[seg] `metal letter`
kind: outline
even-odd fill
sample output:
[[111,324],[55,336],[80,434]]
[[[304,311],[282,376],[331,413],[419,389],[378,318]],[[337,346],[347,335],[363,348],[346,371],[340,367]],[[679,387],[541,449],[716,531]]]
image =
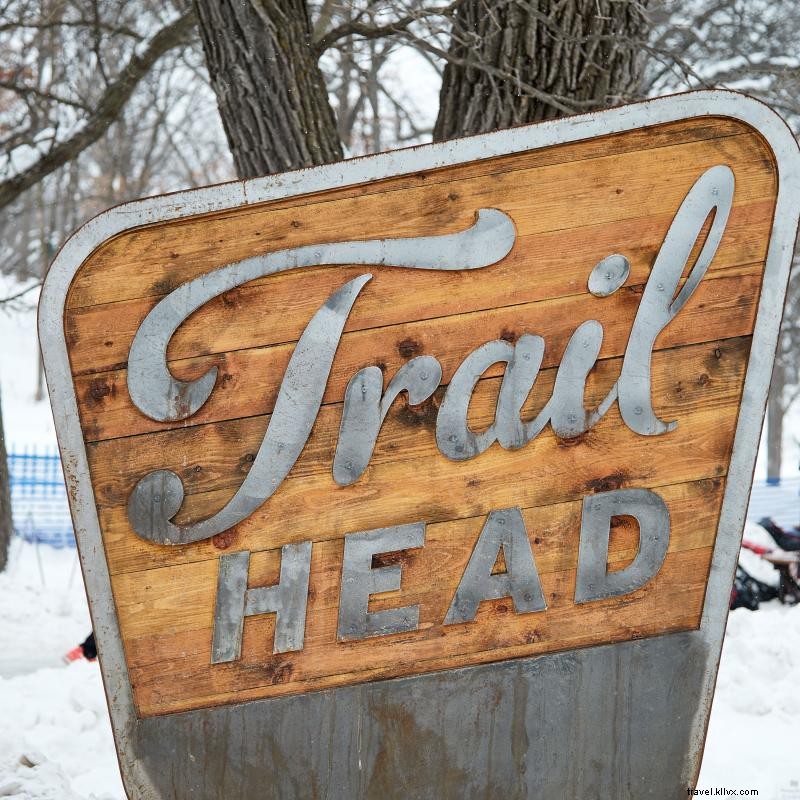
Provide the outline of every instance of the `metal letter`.
[[250,515],[274,493],[296,461],[306,442],[318,413],[334,356],[347,318],[360,290],[372,276],[368,274],[351,280],[331,296],[314,316],[298,341],[283,378],[267,431],[249,472],[233,498],[216,514],[192,525],[178,526],[169,521],[179,512],[185,492],[180,477],[172,471],[160,470],[149,473],[137,483],[128,500],[128,518],[133,529],[140,537],[159,544],[186,544],[204,540],[230,528]]
[[468,230],[439,236],[340,242],[305,246],[254,257],[221,267],[184,284],[165,297],[151,310],[138,329],[129,352],[127,379],[129,394],[136,407],[150,418],[160,421],[174,421],[188,418],[201,408],[213,390],[217,374],[216,366],[194,381],[181,381],[172,377],[166,362],[167,347],[177,328],[191,315],[212,299],[249,281],[295,268],[344,264],[386,266],[435,270],[478,269],[495,263],[505,257],[513,246],[516,235],[513,223],[507,215],[496,209],[480,209],[474,224]]
[[[474,621],[481,601],[511,597],[517,614],[546,610],[546,605],[526,528],[519,508],[491,511],[481,532],[443,624],[454,624]],[[502,547],[507,572],[493,575],[492,570]]]
[[495,423],[497,440],[504,449],[518,449],[533,439],[545,426],[549,418],[549,408],[547,404],[534,421],[524,424],[521,419],[521,410],[539,374],[544,353],[545,343],[543,337],[525,334],[519,338],[513,350],[513,355],[506,368],[498,398]]
[[[631,593],[641,587],[656,575],[663,563],[669,545],[670,527],[669,511],[663,499],[653,491],[636,488],[617,490],[588,496],[583,499],[582,518],[575,595],[575,604]],[[611,519],[616,516],[632,516],[639,523],[639,549],[632,563],[618,571],[608,572],[608,553]]]
[[[466,357],[451,379],[439,410],[436,428],[437,445],[444,455],[453,460],[467,460],[481,454],[497,440],[505,449],[518,449],[537,436],[549,421],[553,404],[552,398],[532,422],[523,423],[520,417],[522,407],[539,373],[544,353],[544,340],[539,336],[523,334],[514,346],[503,340],[490,341],[479,347]],[[492,365],[505,361],[506,367],[498,398],[495,420],[486,430],[476,433],[468,427],[467,414],[475,387],[483,373]],[[580,398],[582,404],[583,393],[581,389]]]
[[[656,417],[651,403],[651,355],[656,338],[687,302],[704,276],[717,250],[725,230],[732,204],[734,188],[734,174],[728,166],[720,165],[707,170],[694,185],[681,205],[660,249],[648,280],[633,324],[617,386],[619,406],[623,420],[634,432],[645,435],[658,435],[674,429],[677,422],[665,423]],[[714,217],[704,245],[683,286],[677,291],[678,285],[692,251],[707,219],[713,211]]]
[[[544,353],[544,340],[539,336],[524,334],[514,346],[502,340],[488,342],[470,353],[459,367],[451,380],[439,411],[436,430],[437,444],[442,454],[454,460],[466,460],[482,453],[496,440],[506,449],[518,449],[536,437],[550,421],[555,434],[562,438],[572,438],[585,432],[607,412],[616,398],[616,386],[596,409],[588,412],[584,406],[585,384],[587,376],[595,364],[603,339],[603,326],[593,319],[579,325],[570,339],[559,367],[551,398],[533,421],[523,422],[520,417],[521,409],[539,373]],[[482,432],[476,433],[468,427],[467,414],[474,388],[482,375],[492,364],[506,362],[506,368],[500,390],[494,423]]]
[[[476,433],[468,427],[467,414],[474,389],[482,374],[493,364],[503,362],[509,365],[514,355],[515,347],[502,339],[488,342],[477,348],[466,357],[451,379],[437,416],[436,433],[437,444],[442,454],[453,460],[466,460],[482,453],[496,440],[496,424],[492,424],[484,432]],[[517,397],[521,390],[514,390],[514,397]],[[514,386],[519,381],[515,377]]]
[[580,325],[570,338],[559,366],[551,399],[547,407],[551,412],[551,425],[556,436],[567,439],[579,436],[590,428],[608,411],[616,397],[614,388],[596,410],[587,411],[584,404],[586,378],[596,362],[603,341],[603,327],[597,320],[588,320]]
[[281,550],[280,582],[270,587],[247,588],[250,555],[249,551],[222,556],[220,562],[214,624],[211,663],[216,664],[234,661],[240,658],[244,617],[272,613],[276,614],[273,654],[299,650],[303,648],[312,546],[311,540],[302,543],[284,545]]
[[441,366],[436,358],[429,356],[421,356],[411,360],[400,368],[383,395],[383,373],[377,366],[369,366],[356,373],[350,381],[346,390],[338,440],[333,463],[333,477],[337,484],[350,485],[362,475],[371,458],[380,429],[392,403],[401,392],[407,391],[410,405],[419,404],[430,397],[438,386],[442,375]]
[[338,627],[338,638],[343,641],[417,630],[419,620],[419,605],[372,612],[368,610],[370,595],[400,589],[401,583],[401,565],[395,564],[373,569],[372,560],[374,555],[421,547],[425,539],[425,524],[421,522],[355,533],[345,536]]
[[625,256],[618,254],[612,254],[603,259],[593,268],[588,280],[588,288],[591,294],[597,297],[607,297],[615,293],[624,283],[630,272],[630,262]]

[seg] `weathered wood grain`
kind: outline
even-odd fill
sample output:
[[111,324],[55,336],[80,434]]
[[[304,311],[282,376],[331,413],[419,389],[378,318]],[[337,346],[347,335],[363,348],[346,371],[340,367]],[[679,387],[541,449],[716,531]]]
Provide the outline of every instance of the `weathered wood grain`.
[[[527,236],[520,231],[517,248],[503,261],[481,271],[447,274],[390,269],[371,269],[374,278],[361,294],[344,328],[348,332],[483,310],[490,295],[492,309],[585,293],[587,275],[592,267],[607,255],[623,248],[632,265],[628,286],[645,284],[654,259],[673,218],[672,212],[655,216],[588,225]],[[177,332],[168,350],[169,361],[294,341],[317,309],[343,283],[365,272],[363,267],[335,268],[307,268],[298,273],[285,273],[246,285],[210,302],[200,314],[193,315]],[[142,320],[160,298],[149,297],[75,309],[68,314],[66,325],[75,374],[102,372],[126,367],[129,346]],[[710,268],[708,277],[764,261],[774,202],[769,198],[738,202],[732,210],[726,236]],[[535,268],[535,279],[521,279]],[[407,292],[409,277],[413,282],[414,292]]]
[[[239,488],[261,443],[271,416],[266,415],[205,426],[199,431],[176,429],[129,438],[122,449],[113,439],[89,445],[90,468],[99,476],[94,488],[97,507],[124,506],[140,477],[155,469],[170,469],[181,476],[187,497],[226,488]],[[749,352],[749,336],[688,346],[678,351],[659,351],[654,362],[657,371],[654,387],[657,413],[666,418],[678,417],[703,407],[710,385],[739,380]],[[370,465],[376,465],[396,461],[401,448],[405,460],[436,452],[434,424],[437,405],[444,391],[442,387],[431,400],[417,407],[409,406],[406,395],[396,398],[381,430]],[[308,444],[290,475],[290,480],[314,475],[330,475],[342,408],[341,403],[325,405]],[[470,407],[470,425],[476,430],[486,429],[493,421],[501,377],[480,380]],[[621,357],[601,360],[587,382],[586,403],[595,405],[604,397],[620,373]],[[533,418],[551,396],[557,367],[542,370],[523,409],[524,418]]]
[[[217,559],[155,568],[145,572],[125,573],[114,576],[114,587],[125,600],[117,606],[129,641],[144,640],[195,630],[210,630],[214,599],[204,588],[208,581],[216,582],[218,563]],[[427,524],[425,547],[386,556],[380,563],[401,563],[404,569],[402,590],[373,596],[371,611],[412,602],[426,606],[420,627],[441,623],[444,613],[435,603],[449,604],[486,516],[477,516]],[[521,509],[540,576],[575,571],[582,502],[575,501]],[[708,547],[711,534],[694,516],[699,504],[712,516],[718,506],[725,478],[709,478],[698,482],[649,487],[660,493],[669,506],[672,527],[669,553]],[[339,602],[342,539],[315,539],[315,571],[312,584],[315,610],[336,610]],[[638,549],[638,530],[628,517],[616,519],[609,547],[609,565],[617,569],[631,561]],[[256,551],[251,557],[250,586],[267,586],[279,581],[280,549]],[[177,654],[171,651],[148,652],[144,646],[135,658],[140,666]],[[549,598],[548,607],[572,605],[569,596]],[[425,576],[434,569],[442,578],[433,584]],[[152,621],[144,611],[159,609],[158,620]],[[137,586],[143,596],[137,597]]]
[[[105,550],[138,712],[143,717],[697,628],[745,375],[776,196],[776,171],[768,148],[757,133],[738,122],[708,118],[323,192],[132,230],[112,239],[87,259],[69,291],[65,328]],[[729,164],[736,177],[734,208],[712,267],[687,305],[658,338],[653,357],[653,401],[657,415],[679,423],[669,435],[643,438],[625,427],[615,406],[589,433],[570,441],[558,440],[548,428],[526,447],[510,453],[496,445],[471,462],[449,462],[436,448],[433,430],[444,387],[418,408],[399,398],[389,411],[368,470],[352,487],[338,487],[330,476],[345,388],[354,371],[374,363],[383,369],[386,384],[407,359],[426,353],[442,362],[444,385],[469,351],[489,340],[537,333],[546,339],[544,366],[523,413],[529,419],[545,404],[569,336],[583,320],[598,319],[605,329],[601,357],[587,384],[586,406],[597,404],[615,382],[644,285],[674,213],[697,177],[714,164]],[[325,241],[442,234],[465,229],[481,206],[509,212],[519,235],[511,254],[494,266],[472,272],[441,273],[348,266],[304,269],[251,282],[206,305],[180,328],[167,353],[175,377],[190,379],[216,364],[221,373],[208,404],[184,423],[154,423],[133,407],[127,392],[126,360],[132,338],[147,312],[173,288],[220,265],[274,250]],[[163,548],[138,539],[127,522],[126,501],[137,480],[152,469],[173,469],[183,478],[187,495],[178,522],[194,522],[218,511],[242,483],[261,442],[293,347],[313,313],[344,281],[368,271],[375,275],[354,305],[337,352],[318,418],[304,452],[276,494],[248,519],[211,541]],[[657,577],[632,594],[575,607],[573,600],[582,497],[622,487],[651,487],[666,499],[673,523],[669,554]],[[273,615],[246,620],[241,661],[211,667],[210,648],[219,556],[246,549],[252,551],[250,585],[275,583],[283,543],[314,541],[305,649],[272,656]],[[404,565],[402,589],[372,598],[371,610],[420,604],[421,629],[411,633],[338,644],[336,630],[343,537],[351,532],[417,521],[427,522],[426,547],[379,558]],[[523,510],[548,605],[546,612],[516,614],[509,599],[483,603],[474,623],[443,627],[442,620],[487,513],[516,505]],[[602,300],[587,295],[586,279],[593,265],[613,251],[628,255],[633,269],[624,289]],[[491,424],[503,368],[497,365],[484,373],[469,410],[475,430]],[[639,534],[624,518],[612,531],[609,566],[620,569],[635,556]]]
[[[670,509],[672,525],[670,551],[658,578],[626,598],[624,606],[613,600],[599,601],[582,607],[572,604],[580,517],[579,502],[523,511],[548,606],[546,613],[516,614],[510,599],[484,602],[474,623],[446,626],[441,624],[484,520],[476,518],[427,526],[425,547],[400,554],[403,567],[403,588],[372,603],[372,610],[420,604],[419,631],[357,642],[338,643],[336,638],[341,542],[315,544],[304,650],[275,656],[270,650],[274,621],[266,617],[246,620],[244,649],[248,654],[241,662],[208,668],[214,599],[193,588],[216,578],[212,567],[205,563],[168,568],[168,574],[141,588],[156,595],[148,602],[158,607],[165,628],[151,631],[141,625],[143,604],[119,609],[121,619],[132,621],[128,642],[134,674],[145,673],[154,663],[180,665],[178,675],[147,680],[142,686],[140,712],[146,715],[179,709],[199,691],[213,704],[233,688],[254,691],[250,696],[274,696],[299,691],[308,680],[317,688],[339,683],[343,676],[379,670],[382,678],[478,662],[497,647],[518,657],[573,646],[574,639],[586,644],[612,640],[636,618],[638,635],[647,636],[665,624],[674,630],[695,628],[699,621],[700,602],[674,603],[674,591],[703,585],[708,569],[713,528],[724,482],[720,480],[659,488]],[[254,585],[268,585],[277,579],[278,553],[264,553],[252,569]],[[636,531],[624,531],[610,554],[610,563],[628,561],[636,548]],[[164,595],[164,585],[183,590]]]
[[[515,339],[524,333],[536,333],[546,337],[544,367],[558,364],[569,339],[580,322],[596,318],[605,325],[601,358],[623,354],[641,295],[642,286],[631,286],[602,301],[587,294],[403,324],[343,334],[322,402],[341,402],[349,380],[356,371],[371,364],[380,364],[389,378],[411,357],[423,354],[435,355],[442,365],[444,384],[471,350],[492,339]],[[267,347],[232,351],[223,355],[179,361],[171,366],[175,375],[185,380],[197,377],[214,365],[220,370],[217,385],[208,402],[198,413],[183,422],[161,423],[148,419],[134,407],[128,395],[126,370],[75,378],[84,435],[91,442],[271,413],[294,344]],[[722,276],[702,282],[692,298],[656,341],[659,349],[722,337],[744,335],[751,332],[757,306],[762,269],[760,263],[743,268],[743,274]],[[487,370],[487,376],[501,374],[502,366]]]
[[[67,304],[71,308],[146,296],[159,296],[197,274],[263,250],[267,240],[270,251],[312,241],[325,241],[332,235],[341,240],[350,231],[358,238],[365,238],[361,219],[369,221],[374,231],[375,203],[387,203],[393,235],[435,233],[457,224],[457,211],[468,224],[475,209],[463,203],[468,181],[476,177],[501,197],[510,190],[519,193],[521,172],[538,169],[544,171],[532,185],[537,191],[522,198],[525,207],[541,207],[551,219],[556,215],[545,210],[555,200],[568,215],[561,218],[561,229],[582,210],[570,201],[569,190],[589,205],[594,205],[587,188],[602,190],[606,208],[596,207],[605,222],[623,217],[609,213],[606,207],[635,195],[631,180],[639,167],[644,178],[655,178],[655,165],[670,164],[670,182],[659,181],[660,193],[634,215],[643,218],[670,199],[681,201],[681,187],[672,182],[695,154],[697,174],[715,163],[735,163],[774,180],[774,164],[769,150],[761,138],[744,124],[723,120],[716,124],[670,125],[542,151],[509,156],[300,197],[172,223],[151,225],[116,237],[91,256],[74,281]],[[312,230],[304,229],[303,215],[295,210],[310,206],[305,222]],[[553,169],[571,178],[571,185],[565,185]],[[342,203],[332,217],[329,203]],[[548,195],[539,194],[547,181]],[[619,159],[626,161],[623,169],[616,164]],[[268,224],[262,215],[269,211]],[[590,218],[601,221],[593,212]]]
[[[336,537],[348,532],[425,519],[430,522],[475,515],[518,504],[533,506],[575,499],[593,491],[639,484],[662,472],[678,482],[725,475],[749,345],[747,337],[660,352],[654,360],[656,411],[666,419],[680,422],[670,436],[645,438],[622,427],[616,406],[591,432],[572,442],[557,441],[549,428],[527,446],[512,453],[495,446],[473,461],[454,463],[441,456],[436,449],[432,425],[435,409],[420,421],[410,418],[401,400],[395,406],[377,443],[383,456],[373,461],[364,476],[350,487],[337,487],[329,471],[338,428],[338,415],[334,412],[318,421],[307,451],[274,496],[249,518],[219,538],[191,545],[162,548],[143,541],[132,533],[127,519],[125,490],[110,490],[117,503],[99,510],[112,573],[141,570],[188,560],[217,559],[222,549],[270,550],[276,543]],[[185,508],[177,519],[191,523],[221,509],[244,478],[239,471],[251,449],[229,462],[228,482],[218,473],[199,492],[189,483]],[[498,381],[484,380],[473,404],[472,422],[478,429],[491,421]],[[613,384],[619,370],[619,361],[603,362],[588,384],[587,403],[598,403]],[[183,450],[172,453],[186,467],[176,467],[182,476],[190,476],[197,466]],[[528,404],[532,411],[544,404],[552,374]],[[171,464],[166,453],[160,466]]]

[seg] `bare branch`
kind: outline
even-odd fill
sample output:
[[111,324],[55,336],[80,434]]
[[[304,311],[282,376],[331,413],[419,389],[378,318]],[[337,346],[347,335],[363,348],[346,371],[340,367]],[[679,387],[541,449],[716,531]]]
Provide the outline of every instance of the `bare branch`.
[[0,208],[7,206],[23,192],[64,164],[73,159],[102,136],[117,118],[139,83],[159,59],[167,52],[188,42],[193,32],[196,21],[193,10],[187,10],[178,18],[157,32],[140,54],[134,54],[120,73],[106,88],[94,110],[85,121],[81,128],[64,141],[57,144],[24,171],[0,183]]
[[35,289],[39,288],[42,284],[41,280],[34,283],[12,295],[0,299],[0,307],[10,305],[17,301]]
[[[83,19],[64,20],[58,19],[54,20],[17,21],[0,23],[0,33],[23,30],[50,30],[58,28],[72,28],[81,30],[95,25],[95,21]],[[141,34],[127,26],[121,25],[112,25],[102,22],[98,25],[104,33],[115,35],[125,35],[140,42],[143,38]]]
[[575,110],[572,103],[568,103],[521,80],[515,75],[510,75],[507,71],[497,68],[492,65],[476,60],[458,57],[441,48],[431,44],[427,41],[406,31],[399,31],[398,34],[418,48],[458,66],[472,68],[484,72],[488,75],[501,80],[512,80],[517,89],[565,114],[572,114]]
[[464,0],[454,0],[450,4],[421,10],[407,14],[383,25],[377,25],[360,21],[361,15],[330,30],[315,40],[313,45],[315,52],[319,55],[343,39],[355,36],[367,40],[374,40],[405,33],[412,24],[428,18],[437,17],[443,17],[451,15]]
[[0,77],[0,89],[6,90],[14,93],[21,97],[33,96],[49,102],[55,102],[75,108],[84,111],[89,110],[87,106],[82,102],[70,99],[49,91],[45,91],[34,87],[5,80]]

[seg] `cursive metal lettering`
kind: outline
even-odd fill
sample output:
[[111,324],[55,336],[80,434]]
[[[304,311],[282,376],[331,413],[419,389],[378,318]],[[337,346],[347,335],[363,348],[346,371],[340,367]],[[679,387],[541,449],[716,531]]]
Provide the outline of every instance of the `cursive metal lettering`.
[[[632,326],[618,381],[595,409],[585,409],[585,381],[598,360],[604,331],[599,320],[583,321],[571,336],[559,365],[551,397],[535,419],[523,422],[520,412],[540,372],[546,342],[541,336],[524,333],[514,345],[502,340],[486,342],[468,355],[452,376],[437,417],[436,440],[442,454],[457,461],[475,458],[497,441],[505,449],[519,449],[537,436],[548,423],[559,438],[576,438],[596,424],[617,400],[624,423],[638,435],[661,435],[673,429],[677,423],[658,420],[652,407],[651,359],[656,340],[697,289],[719,247],[732,206],[735,177],[727,166],[714,166],[698,179],[680,206],[656,258]],[[198,411],[211,393],[217,373],[213,369],[194,382],[174,380],[166,365],[166,348],[177,326],[211,298],[256,277],[311,264],[365,263],[438,270],[475,269],[495,263],[509,253],[516,235],[510,218],[498,210],[482,209],[469,230],[443,236],[338,243],[283,251],[229,265],[179,287],[152,310],[134,337],[129,360],[128,384],[133,402],[147,415],[162,421],[182,419]],[[182,480],[174,472],[159,470],[142,477],[129,498],[128,517],[138,536],[160,544],[185,544],[206,539],[244,520],[273,495],[301,454],[318,414],[332,364],[348,316],[370,274],[365,274],[346,283],[318,310],[299,339],[283,379],[268,429],[249,474],[229,503],[213,516],[188,526],[171,523],[183,503]],[[441,366],[433,356],[422,356],[405,363],[383,393],[383,372],[374,365],[358,371],[346,389],[339,439],[333,460],[333,478],[341,485],[350,485],[362,475],[372,456],[382,423],[397,395],[405,391],[412,405],[431,397],[441,379]],[[467,419],[470,401],[481,375],[497,362],[506,365],[492,424],[483,431],[470,430]],[[597,264],[589,276],[589,290],[598,298],[610,296],[621,287],[630,272],[626,257],[614,253]],[[681,280],[707,220],[713,216],[706,239],[682,286]]]

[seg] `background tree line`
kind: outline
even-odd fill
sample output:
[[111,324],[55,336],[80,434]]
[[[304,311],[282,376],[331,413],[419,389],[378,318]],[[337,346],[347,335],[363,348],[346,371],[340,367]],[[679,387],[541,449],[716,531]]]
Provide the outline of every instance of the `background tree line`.
[[[0,306],[12,312],[41,281],[54,252],[78,224],[108,206],[144,195],[329,162],[345,157],[430,140],[440,140],[588,111],[691,88],[730,87],[759,96],[783,114],[796,131],[800,129],[800,17],[792,0],[158,0],[0,0],[0,268],[29,283],[12,297],[0,298]],[[782,419],[796,392],[800,279],[793,277],[769,407],[770,472],[779,475]],[[10,508],[4,452],[0,441],[0,569],[4,560],[2,540],[10,535]]]

